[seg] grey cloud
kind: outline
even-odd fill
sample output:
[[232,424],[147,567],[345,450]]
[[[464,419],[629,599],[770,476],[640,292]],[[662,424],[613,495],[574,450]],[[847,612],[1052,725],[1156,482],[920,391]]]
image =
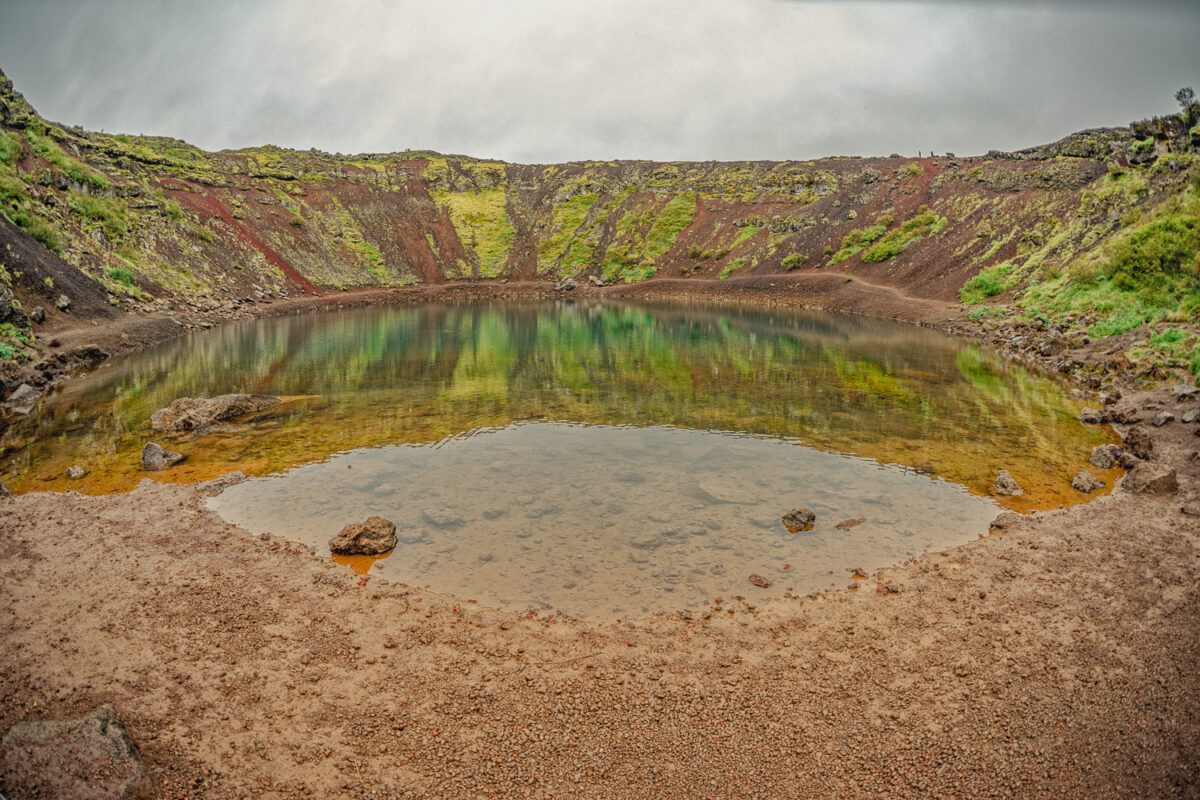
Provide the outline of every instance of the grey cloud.
[[6,4],[0,29],[0,65],[46,116],[92,128],[174,135],[213,149],[266,143],[349,152],[423,148],[537,163],[586,158],[739,159],[948,150],[963,153],[1040,144],[1082,127],[1116,124],[1172,110],[1174,89],[1200,82],[1200,60],[1193,42],[1200,8],[1164,0],[1127,7],[1112,3],[964,2],[797,2],[793,0],[609,0],[602,2],[559,0],[404,2],[290,2],[173,4],[134,0],[94,3],[57,0]]

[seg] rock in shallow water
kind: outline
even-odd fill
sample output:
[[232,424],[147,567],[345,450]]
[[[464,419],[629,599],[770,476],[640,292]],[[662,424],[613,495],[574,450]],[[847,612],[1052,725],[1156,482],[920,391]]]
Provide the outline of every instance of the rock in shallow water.
[[993,489],[994,494],[1002,496],[1020,496],[1024,494],[1024,491],[1007,470],[1002,469],[998,472]]
[[1078,491],[1088,494],[1106,486],[1106,482],[1095,478],[1090,472],[1083,470],[1078,473],[1072,481],[1072,487]]
[[350,524],[344,527],[341,532],[330,541],[331,552],[343,555],[378,555],[392,549],[396,544],[396,527],[393,522],[378,516],[372,516],[363,522]]
[[792,533],[811,530],[815,522],[815,513],[811,510],[807,508],[799,508],[797,509],[792,509],[782,516],[782,521],[786,529]]
[[156,443],[150,442],[144,446],[141,457],[143,468],[150,471],[161,471],[183,460],[185,456],[179,453],[166,450]]
[[212,398],[178,398],[169,405],[151,415],[151,425],[155,430],[171,432],[191,431],[218,422],[231,420],[281,404],[280,397],[252,394],[228,394]]
[[1090,459],[1090,464],[1099,469],[1107,469],[1111,468],[1117,464],[1121,453],[1120,448],[1115,445],[1107,444],[1095,446],[1092,451]]
[[200,493],[206,496],[216,496],[225,490],[225,489],[245,481],[247,477],[242,471],[234,471],[215,479],[199,484],[198,489]]
[[72,465],[66,469],[65,473],[67,478],[74,480],[79,479],[85,476],[87,472],[84,468],[78,465]]
[[27,383],[22,383],[12,394],[8,399],[9,408],[18,413],[23,414],[29,413],[36,404],[40,398],[40,393]]

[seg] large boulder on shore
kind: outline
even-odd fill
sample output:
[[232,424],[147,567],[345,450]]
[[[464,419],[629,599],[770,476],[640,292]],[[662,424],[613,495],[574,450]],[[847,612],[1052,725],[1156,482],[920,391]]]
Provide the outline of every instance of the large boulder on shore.
[[392,549],[396,544],[396,527],[393,522],[378,516],[373,516],[362,522],[348,524],[330,542],[330,552],[342,555],[378,555]]
[[77,720],[24,722],[14,725],[4,737],[0,749],[0,784],[11,797],[127,798],[148,796],[150,790],[136,743],[110,708],[105,706]]
[[1146,495],[1161,495],[1174,494],[1179,488],[1175,470],[1160,464],[1142,462],[1135,466],[1125,477],[1122,482],[1122,486],[1127,490],[1135,494]]
[[161,471],[183,460],[185,456],[179,453],[166,450],[156,443],[149,442],[144,445],[141,457],[143,468],[149,471]]
[[195,430],[218,422],[232,420],[282,403],[279,397],[254,394],[228,394],[212,398],[178,398],[166,407],[155,412],[150,419],[152,427],[156,430],[167,432],[177,432]]

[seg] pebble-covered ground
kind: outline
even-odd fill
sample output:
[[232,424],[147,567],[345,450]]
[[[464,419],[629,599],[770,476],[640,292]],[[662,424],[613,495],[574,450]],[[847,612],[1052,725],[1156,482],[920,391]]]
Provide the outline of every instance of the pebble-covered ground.
[[[617,623],[515,618],[419,590],[364,578],[283,541],[253,537],[206,511],[196,487],[156,485],[109,497],[41,493],[0,500],[0,732],[28,720],[79,718],[108,703],[140,746],[149,797],[683,798],[1200,797],[1200,519],[1179,510],[1200,486],[1200,425],[1183,423],[1177,420],[1152,430],[1156,460],[1176,468],[1182,492],[1163,498],[1121,492],[1069,509],[1027,517],[964,547],[854,580],[857,589],[785,602],[748,582],[742,599],[727,597],[706,612]],[[0,791],[10,798],[49,797],[35,779],[0,765]],[[1125,398],[1181,411],[1191,406],[1162,393]]]

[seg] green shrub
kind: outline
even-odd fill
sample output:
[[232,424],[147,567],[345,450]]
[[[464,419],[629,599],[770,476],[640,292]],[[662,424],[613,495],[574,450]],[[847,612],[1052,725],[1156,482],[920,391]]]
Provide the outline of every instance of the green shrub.
[[781,265],[784,269],[789,271],[804,266],[808,257],[799,253],[793,253],[782,260]]
[[126,269],[118,268],[108,268],[106,273],[110,279],[114,280],[128,288],[133,288],[134,280],[132,273]]
[[922,211],[885,236],[862,256],[862,260],[867,263],[878,263],[894,257],[914,241],[937,232],[946,225],[946,219],[922,207]]
[[1129,153],[1140,155],[1148,154],[1153,150],[1154,144],[1153,138],[1146,138],[1148,139],[1134,141],[1128,148]]
[[1114,247],[1105,272],[1112,277],[1117,287],[1124,289],[1136,289],[1163,276],[1169,276],[1195,270],[1194,262],[1200,245],[1200,231],[1196,217],[1182,215],[1172,215],[1159,218],[1137,228]]
[[163,208],[168,218],[174,221],[179,221],[183,219],[184,215],[183,209],[177,201],[173,199],[167,199],[163,204]]
[[1010,287],[1010,281],[1011,265],[1006,262],[982,271],[968,280],[960,290],[959,295],[961,302],[968,304],[976,304],[987,298],[1000,294]]

